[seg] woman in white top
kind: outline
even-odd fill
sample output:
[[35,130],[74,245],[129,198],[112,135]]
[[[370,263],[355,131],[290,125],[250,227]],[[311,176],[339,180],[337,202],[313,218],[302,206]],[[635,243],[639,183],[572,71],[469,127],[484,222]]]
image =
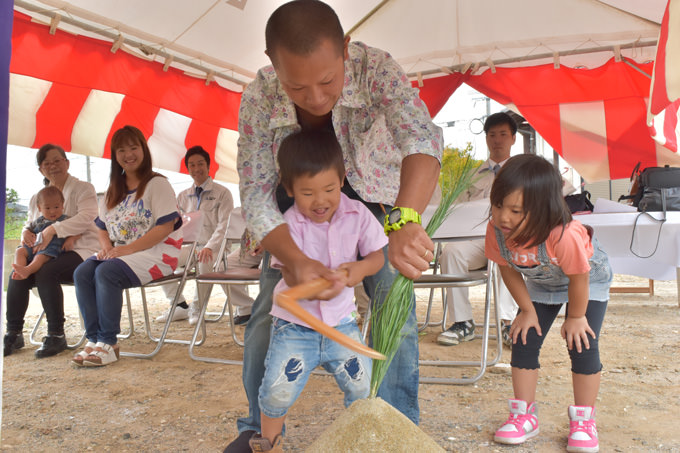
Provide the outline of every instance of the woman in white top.
[[88,341],[84,349],[73,357],[73,363],[82,366],[102,366],[115,362],[119,355],[117,336],[119,332],[124,289],[138,286],[170,274],[176,269],[183,239],[179,229],[182,224],[173,189],[165,177],[153,171],[150,151],[143,133],[134,126],[125,126],[115,132],[111,140],[111,166],[110,183],[95,223],[98,228],[99,251],[79,266],[74,273],[76,296],[84,322]]
[[[61,283],[72,283],[74,269],[98,249],[97,233],[93,222],[97,214],[97,202],[96,193],[92,184],[79,180],[68,173],[69,162],[63,149],[57,145],[47,144],[38,149],[36,159],[40,172],[45,178],[45,185],[58,187],[65,197],[64,212],[69,218],[51,225],[42,232],[42,240],[38,247],[45,247],[53,237],[69,237],[64,244],[62,253],[44,265],[39,271],[25,279],[21,279],[15,274],[10,278],[7,291],[6,332],[4,339],[4,356],[8,355],[24,346],[23,330],[25,314],[28,308],[30,288],[37,287],[47,320],[47,336],[43,338],[43,344],[35,353],[37,359],[52,356],[64,350],[67,344],[64,334],[64,305]],[[22,232],[22,245],[35,246],[36,235],[25,228],[40,215],[35,195],[29,203],[28,219]]]

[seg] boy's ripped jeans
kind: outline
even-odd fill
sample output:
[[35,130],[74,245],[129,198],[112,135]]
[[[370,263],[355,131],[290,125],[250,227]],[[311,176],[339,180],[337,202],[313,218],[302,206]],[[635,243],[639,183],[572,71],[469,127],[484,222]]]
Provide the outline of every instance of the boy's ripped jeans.
[[[368,397],[370,389],[371,369],[371,359],[350,350],[308,328],[273,317],[270,343],[265,362],[266,371],[259,392],[259,406],[262,413],[271,418],[278,418],[284,416],[302,392],[312,371],[319,365],[333,375],[340,388],[345,393],[344,403],[347,408],[355,400]],[[360,331],[354,319],[336,326],[337,330],[360,342]]]

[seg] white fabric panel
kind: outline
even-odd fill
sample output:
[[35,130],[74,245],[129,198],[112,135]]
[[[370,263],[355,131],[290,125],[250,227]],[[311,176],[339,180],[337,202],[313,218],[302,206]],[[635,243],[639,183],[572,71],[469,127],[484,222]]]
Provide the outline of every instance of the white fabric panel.
[[586,181],[609,179],[609,168],[605,113],[603,101],[566,104],[560,104],[560,127],[563,158],[575,168],[578,168],[581,175]]
[[158,114],[155,119],[153,132],[152,136],[148,138],[148,142],[152,157],[154,167],[179,172],[181,163],[186,152],[185,138],[192,120],[190,118],[165,109],[160,109]]
[[226,182],[233,183],[238,183],[239,179],[236,169],[237,143],[239,132],[228,129],[221,128],[218,135],[215,152],[215,160],[219,167],[215,175],[215,179]]
[[71,137],[72,151],[79,154],[97,157],[102,157],[107,145],[106,141],[110,130],[116,117],[120,111],[123,100],[125,96],[121,94],[96,90],[92,90],[88,96],[74,124]]
[[36,114],[52,86],[51,82],[31,77],[20,75],[10,73],[9,112],[8,137],[8,142],[15,145],[29,147],[33,146],[36,135]]

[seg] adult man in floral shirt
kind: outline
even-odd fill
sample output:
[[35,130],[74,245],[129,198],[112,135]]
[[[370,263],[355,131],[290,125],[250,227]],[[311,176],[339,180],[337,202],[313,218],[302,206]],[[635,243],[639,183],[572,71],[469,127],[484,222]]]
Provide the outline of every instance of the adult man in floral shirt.
[[[326,128],[334,131],[343,150],[347,175],[343,190],[351,198],[361,199],[381,222],[394,206],[401,209],[391,219],[402,220],[391,225],[384,269],[363,282],[375,305],[382,303],[397,271],[410,278],[417,278],[429,266],[434,246],[421,225],[417,214],[424,210],[437,184],[443,145],[441,130],[433,124],[426,108],[399,65],[385,52],[345,38],[337,16],[329,6],[317,0],[296,0],[279,7],[269,19],[265,32],[267,51],[273,66],[262,68],[243,94],[239,118],[238,165],[241,195],[249,228],[268,253],[275,255],[285,266],[280,270],[264,267],[260,287],[245,334],[243,380],[249,402],[249,416],[238,420],[239,435],[224,452],[249,452],[248,439],[260,429],[258,391],[264,372],[264,361],[269,341],[270,315],[273,289],[282,274],[290,287],[322,276],[336,283],[319,298],[329,299],[338,294],[342,288],[335,273],[317,261],[307,258],[294,243],[281,213],[292,204],[278,188],[276,156],[280,142],[293,132],[308,128]],[[407,334],[391,365],[378,394],[417,424],[419,420],[417,323],[414,309],[405,327]]]

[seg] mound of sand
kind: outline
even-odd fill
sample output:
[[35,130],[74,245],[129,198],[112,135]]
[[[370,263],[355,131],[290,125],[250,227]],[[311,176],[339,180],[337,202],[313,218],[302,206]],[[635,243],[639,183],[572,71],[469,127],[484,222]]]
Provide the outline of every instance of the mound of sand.
[[398,452],[410,453],[414,452],[425,453],[444,452],[444,450],[411,421],[397,410],[378,397],[356,401],[339,416],[330,426],[306,451],[312,453],[355,452],[359,453],[370,452]]

